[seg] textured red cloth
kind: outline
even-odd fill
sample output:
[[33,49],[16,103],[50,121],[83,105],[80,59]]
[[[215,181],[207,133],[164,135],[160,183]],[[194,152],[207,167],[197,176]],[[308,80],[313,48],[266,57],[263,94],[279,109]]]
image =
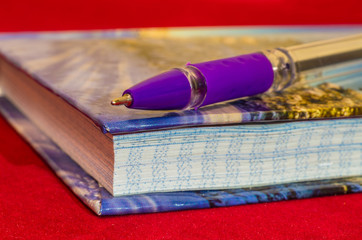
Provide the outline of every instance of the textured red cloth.
[[91,210],[87,209],[55,175],[39,157],[7,123],[0,117],[0,126],[1,132],[0,143],[0,195],[1,199],[0,210],[0,238],[39,239],[134,239],[241,239],[359,239],[362,235],[362,223],[361,214],[362,194],[353,194],[341,196],[289,201],[224,208],[126,216],[104,217],[97,217]]
[[272,25],[317,24],[362,24],[361,0],[347,0],[341,1],[319,0],[188,0],[180,1],[158,0],[134,0],[130,1],[110,0],[77,0],[2,0],[0,7],[0,31],[58,30],[73,29],[101,29],[108,28],[172,26],[253,25]]
[[[273,203],[214,209],[128,216],[106,217],[97,217],[79,201],[53,173],[41,159],[1,117],[0,120],[0,239],[112,239],[241,239],[359,239],[362,235],[362,194],[357,194]],[[98,29],[131,27],[223,25],[322,24],[362,24],[361,4],[359,0],[349,0],[341,1],[337,4],[325,0],[319,1],[302,0],[298,1],[274,0],[224,0],[180,1],[176,4],[165,1],[155,0],[151,1],[137,0],[122,2],[115,0],[92,1],[78,0],[49,1],[45,0],[22,0],[12,1],[8,0],[0,4],[0,31],[62,30],[75,29]]]

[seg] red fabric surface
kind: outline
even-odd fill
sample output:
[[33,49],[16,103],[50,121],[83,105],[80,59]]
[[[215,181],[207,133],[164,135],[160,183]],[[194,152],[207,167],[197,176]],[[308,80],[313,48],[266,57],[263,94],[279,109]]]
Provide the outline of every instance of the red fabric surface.
[[[359,239],[362,235],[362,194],[357,194],[273,203],[214,209],[140,215],[108,217],[97,217],[74,196],[41,159],[1,117],[0,120],[0,238],[7,239],[121,239],[241,239]],[[0,31],[20,31],[123,28],[128,27],[240,25],[307,24],[362,24],[361,0],[350,0],[340,1],[336,4],[325,0],[320,1],[300,0],[296,1],[278,0],[224,0],[180,1],[176,2],[155,0],[154,1],[136,0],[124,2],[115,0],[92,1],[74,0],[53,1],[41,0],[21,0],[13,1],[7,0],[0,3]]]
[[303,24],[351,24],[362,23],[361,0],[347,0],[341,1],[317,0],[192,0],[178,1],[156,0],[134,0],[130,1],[110,0],[99,1],[95,0],[52,0],[2,0],[0,7],[0,31],[58,30],[71,29],[101,29],[108,28],[174,26],[186,26],[241,25],[271,25],[280,24],[284,25]]
[[362,194],[357,194],[301,200],[213,209],[125,216],[99,217],[94,214],[73,195],[67,187],[63,184],[40,158],[4,120],[0,117],[0,126],[1,132],[0,143],[0,195],[1,199],[0,210],[0,238],[9,239],[15,238],[26,239],[174,239],[276,239],[360,239],[362,232],[361,206],[362,202]]

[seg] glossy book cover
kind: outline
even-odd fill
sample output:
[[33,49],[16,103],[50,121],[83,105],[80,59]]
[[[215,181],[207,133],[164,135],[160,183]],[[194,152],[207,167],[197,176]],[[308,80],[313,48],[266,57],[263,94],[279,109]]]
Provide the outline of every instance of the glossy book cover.
[[[136,83],[174,67],[180,67],[189,62],[193,63],[248,53],[281,46],[290,46],[309,41],[353,34],[360,31],[359,27],[341,28],[288,28],[234,28],[214,29],[210,28],[112,31],[41,34],[20,34],[0,36],[0,53],[3,57],[85,114],[99,126],[104,133],[118,134],[159,129],[168,129],[177,127],[234,124],[254,122],[277,121],[357,116],[361,115],[362,97],[358,90],[361,86],[361,71],[355,71],[347,78],[328,79],[328,83],[335,83],[339,85],[327,84],[313,86],[307,85],[301,79],[300,83],[282,93],[271,92],[257,96],[204,107],[198,110],[178,111],[147,111],[111,106],[109,101],[119,96],[123,91]],[[362,63],[354,67],[360,70]]]

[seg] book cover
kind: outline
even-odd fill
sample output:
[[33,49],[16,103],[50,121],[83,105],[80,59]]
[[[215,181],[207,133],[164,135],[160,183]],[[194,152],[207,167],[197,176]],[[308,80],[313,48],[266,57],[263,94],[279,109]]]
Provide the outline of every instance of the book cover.
[[[291,89],[280,94],[272,93],[250,98],[207,106],[197,111],[148,111],[114,107],[110,105],[110,100],[118,96],[127,88],[145,79],[175,67],[183,66],[188,62],[199,62],[249,53],[281,46],[290,46],[309,41],[347,35],[360,31],[360,28],[273,28],[267,29],[192,29],[140,30],[73,33],[13,35],[0,36],[0,53],[6,59],[73,106],[85,114],[99,126],[104,133],[118,134],[152,130],[196,126],[235,124],[250,122],[281,121],[299,119],[315,119],[361,115],[360,96],[354,92],[335,89],[322,86],[313,87],[300,84],[297,89]],[[329,80],[329,82],[338,82],[338,85],[354,89],[361,87],[360,72],[356,72],[346,79],[340,78]],[[338,94],[332,97],[331,92]],[[361,63],[355,67],[360,69]]]

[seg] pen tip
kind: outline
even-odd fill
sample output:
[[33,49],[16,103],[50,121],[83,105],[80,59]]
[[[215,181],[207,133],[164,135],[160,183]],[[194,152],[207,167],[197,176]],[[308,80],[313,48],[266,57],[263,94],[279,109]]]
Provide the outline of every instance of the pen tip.
[[130,94],[125,94],[121,97],[119,97],[112,100],[111,103],[113,105],[124,105],[128,107],[132,104],[132,98]]

